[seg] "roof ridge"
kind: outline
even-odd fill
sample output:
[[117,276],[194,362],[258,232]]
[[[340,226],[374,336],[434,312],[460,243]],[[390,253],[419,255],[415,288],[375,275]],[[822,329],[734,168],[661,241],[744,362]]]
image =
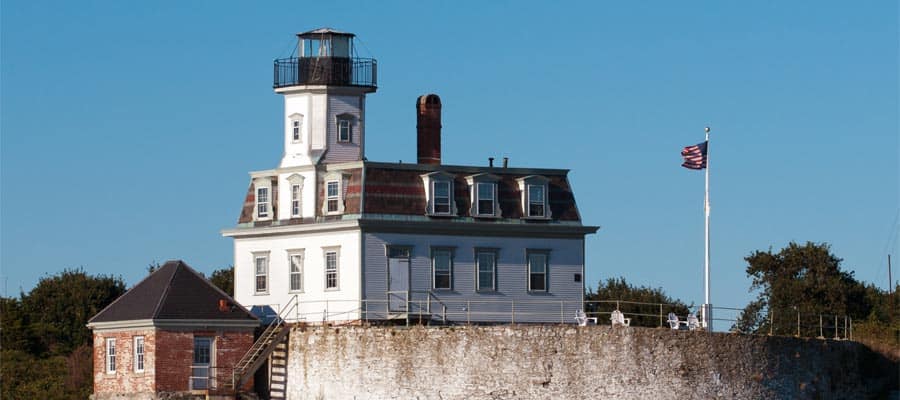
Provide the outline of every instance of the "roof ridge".
[[173,280],[178,271],[178,266],[183,264],[183,260],[172,261],[176,262],[175,269],[164,287],[163,291],[159,298],[158,302],[151,315],[151,319],[156,319],[161,308],[163,303],[167,296]]

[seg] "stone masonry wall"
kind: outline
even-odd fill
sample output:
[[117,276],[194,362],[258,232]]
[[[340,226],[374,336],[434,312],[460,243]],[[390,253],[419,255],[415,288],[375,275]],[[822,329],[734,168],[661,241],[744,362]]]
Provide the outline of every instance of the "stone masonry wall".
[[855,342],[742,335],[602,326],[580,327],[557,325],[518,326],[439,328],[391,328],[387,327],[295,328],[291,331],[288,364],[288,399],[576,399],[602,398],[629,399],[750,399],[879,398],[890,386],[896,387],[897,363],[888,361]]
[[[153,393],[155,384],[154,354],[155,342],[155,333],[153,329],[139,329],[101,332],[93,334],[93,353],[94,393]],[[106,338],[116,338],[116,373],[106,373]],[[144,336],[144,372],[135,372],[134,357],[134,340],[136,336]]]

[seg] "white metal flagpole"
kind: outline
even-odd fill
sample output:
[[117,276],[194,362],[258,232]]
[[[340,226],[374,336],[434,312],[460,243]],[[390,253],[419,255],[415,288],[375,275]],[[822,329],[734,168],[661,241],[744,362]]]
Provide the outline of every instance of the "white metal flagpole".
[[702,308],[701,316],[704,327],[708,331],[712,331],[712,312],[710,300],[710,228],[709,224],[710,214],[709,191],[709,155],[710,151],[709,140],[710,127],[705,127],[706,142],[706,150],[705,187],[704,209],[705,219],[705,252],[704,295],[704,304]]

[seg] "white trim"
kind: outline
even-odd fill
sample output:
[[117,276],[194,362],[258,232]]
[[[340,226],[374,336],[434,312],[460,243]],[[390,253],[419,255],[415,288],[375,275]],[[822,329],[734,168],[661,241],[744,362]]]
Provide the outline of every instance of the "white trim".
[[323,222],[312,224],[300,224],[280,226],[258,227],[223,229],[221,233],[223,237],[236,237],[241,238],[245,237],[275,235],[290,233],[301,233],[324,232],[359,229],[359,219],[349,220]]
[[[322,247],[323,253],[323,262],[324,280],[323,285],[324,291],[339,291],[341,286],[340,283],[340,246],[329,246],[327,247]],[[335,287],[328,287],[329,274],[328,263],[328,253],[334,253],[335,255],[334,273]]]
[[[133,367],[135,373],[141,373],[145,371],[146,363],[146,349],[145,345],[146,343],[144,335],[133,336]],[[138,351],[139,347],[141,351],[139,355]],[[138,341],[140,341],[140,346],[138,346]]]
[[177,320],[159,320],[146,319],[142,320],[113,321],[105,322],[97,322],[86,325],[96,333],[103,333],[111,331],[134,330],[142,330],[148,328],[178,328],[195,329],[218,328],[253,328],[259,326],[260,322],[257,320],[225,320],[203,319]]
[[[288,262],[288,289],[289,293],[303,293],[305,285],[304,283],[305,273],[304,269],[305,263],[305,249],[291,249],[287,250]],[[299,257],[300,259],[299,271],[298,272],[300,279],[299,285],[300,285],[299,289],[293,289],[293,261],[294,257]]]
[[[117,366],[117,359],[116,338],[105,338],[105,367],[104,369],[106,374],[115,374]],[[110,352],[110,347],[112,347],[112,352]]]

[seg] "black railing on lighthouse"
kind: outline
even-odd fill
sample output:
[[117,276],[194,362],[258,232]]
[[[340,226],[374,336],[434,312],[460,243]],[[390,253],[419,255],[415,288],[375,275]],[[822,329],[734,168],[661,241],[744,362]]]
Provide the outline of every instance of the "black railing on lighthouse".
[[340,86],[377,87],[377,63],[375,59],[338,57],[303,57],[278,59],[274,60],[274,81],[273,86],[277,88],[301,85],[336,85]]

